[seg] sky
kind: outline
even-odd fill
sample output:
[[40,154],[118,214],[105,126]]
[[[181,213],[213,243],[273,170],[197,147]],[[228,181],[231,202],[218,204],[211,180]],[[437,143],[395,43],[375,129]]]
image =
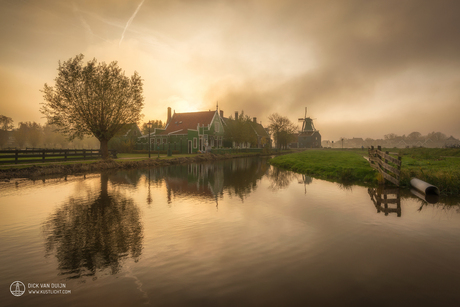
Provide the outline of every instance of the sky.
[[0,114],[11,117],[16,125],[22,121],[47,122],[39,111],[43,98],[43,84],[53,85],[59,63],[83,53],[87,62],[95,57],[100,63],[116,61],[129,77],[136,70],[144,81],[144,120],[166,120],[168,106],[178,113],[185,112],[215,110],[217,104],[226,117],[242,111],[267,126],[269,114],[279,113],[297,124],[307,108],[307,115],[312,117],[324,140],[336,140],[342,137],[383,138],[385,134],[407,135],[415,131],[426,134],[436,130],[460,139],[460,1],[436,0],[207,0],[153,0],[119,1],[77,0],[73,1],[21,0],[0,0]]

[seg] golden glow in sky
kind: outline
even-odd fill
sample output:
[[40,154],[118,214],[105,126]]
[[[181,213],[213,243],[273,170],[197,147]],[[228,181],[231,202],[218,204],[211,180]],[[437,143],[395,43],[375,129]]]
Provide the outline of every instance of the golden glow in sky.
[[40,91],[45,83],[52,84],[57,74],[58,61],[64,61],[82,52],[87,60],[94,58],[102,62],[117,61],[129,76],[136,70],[144,80],[145,119],[166,119],[167,106],[178,112],[215,110],[217,100],[226,117],[240,110],[268,125],[268,115],[277,112],[295,121],[302,115],[306,106],[324,140],[333,140],[343,137],[381,138],[387,133],[406,134],[419,130],[423,135],[436,130],[460,138],[460,73],[460,20],[456,14],[460,9],[459,1],[410,1],[382,0],[320,1],[302,0],[274,1],[267,0],[229,1],[160,1],[150,0],[128,1],[21,1],[5,0],[0,2],[1,38],[0,61],[0,114],[13,118],[15,124],[24,121],[45,122],[38,110],[43,97]]

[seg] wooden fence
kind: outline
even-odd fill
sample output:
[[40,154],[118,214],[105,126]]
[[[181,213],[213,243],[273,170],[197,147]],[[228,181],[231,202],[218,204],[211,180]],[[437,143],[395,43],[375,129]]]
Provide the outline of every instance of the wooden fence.
[[[67,161],[77,160],[98,159],[102,157],[101,153],[99,149],[27,149],[25,150],[0,150],[0,164],[9,164],[46,162]],[[108,150],[112,158],[117,158],[117,152],[114,150]]]
[[398,186],[400,182],[401,162],[401,155],[397,153],[383,152],[380,146],[375,150],[373,146],[368,149],[370,166],[379,171],[383,178],[389,181]]

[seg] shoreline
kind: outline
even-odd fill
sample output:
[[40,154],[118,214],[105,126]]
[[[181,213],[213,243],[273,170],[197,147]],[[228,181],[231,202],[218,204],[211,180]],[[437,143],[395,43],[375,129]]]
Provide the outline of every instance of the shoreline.
[[[321,149],[295,153],[277,157],[271,160],[270,164],[284,169],[311,176],[319,179],[348,184],[355,184],[365,186],[378,186],[378,172],[374,170],[364,158],[368,151],[356,150],[332,151]],[[403,155],[399,189],[411,189],[410,179],[414,177],[429,183],[439,188],[441,195],[452,196],[460,196],[460,150],[440,149],[417,149],[397,149]],[[387,186],[394,186],[392,183]]]
[[36,164],[24,167],[20,167],[20,163],[15,167],[0,169],[0,182],[8,182],[12,179],[21,178],[35,179],[40,177],[52,175],[72,175],[102,171],[112,169],[128,169],[148,167],[159,167],[180,164],[197,163],[211,161],[215,161],[238,158],[250,157],[270,156],[274,154],[226,154],[220,155],[209,153],[196,155],[192,157],[181,157],[165,159],[154,158],[138,160],[116,160],[112,159],[83,163],[76,161],[69,164],[62,164],[60,163],[44,165]]

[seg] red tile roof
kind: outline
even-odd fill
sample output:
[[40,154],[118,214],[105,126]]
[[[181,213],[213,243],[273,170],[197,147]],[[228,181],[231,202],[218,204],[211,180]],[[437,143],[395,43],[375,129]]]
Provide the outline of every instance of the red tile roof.
[[208,126],[206,125],[211,124],[213,118],[217,111],[204,111],[202,112],[180,113],[174,113],[164,132],[157,133],[160,135],[163,135],[171,133],[174,134],[186,134],[188,129],[196,130],[198,125],[198,124]]

